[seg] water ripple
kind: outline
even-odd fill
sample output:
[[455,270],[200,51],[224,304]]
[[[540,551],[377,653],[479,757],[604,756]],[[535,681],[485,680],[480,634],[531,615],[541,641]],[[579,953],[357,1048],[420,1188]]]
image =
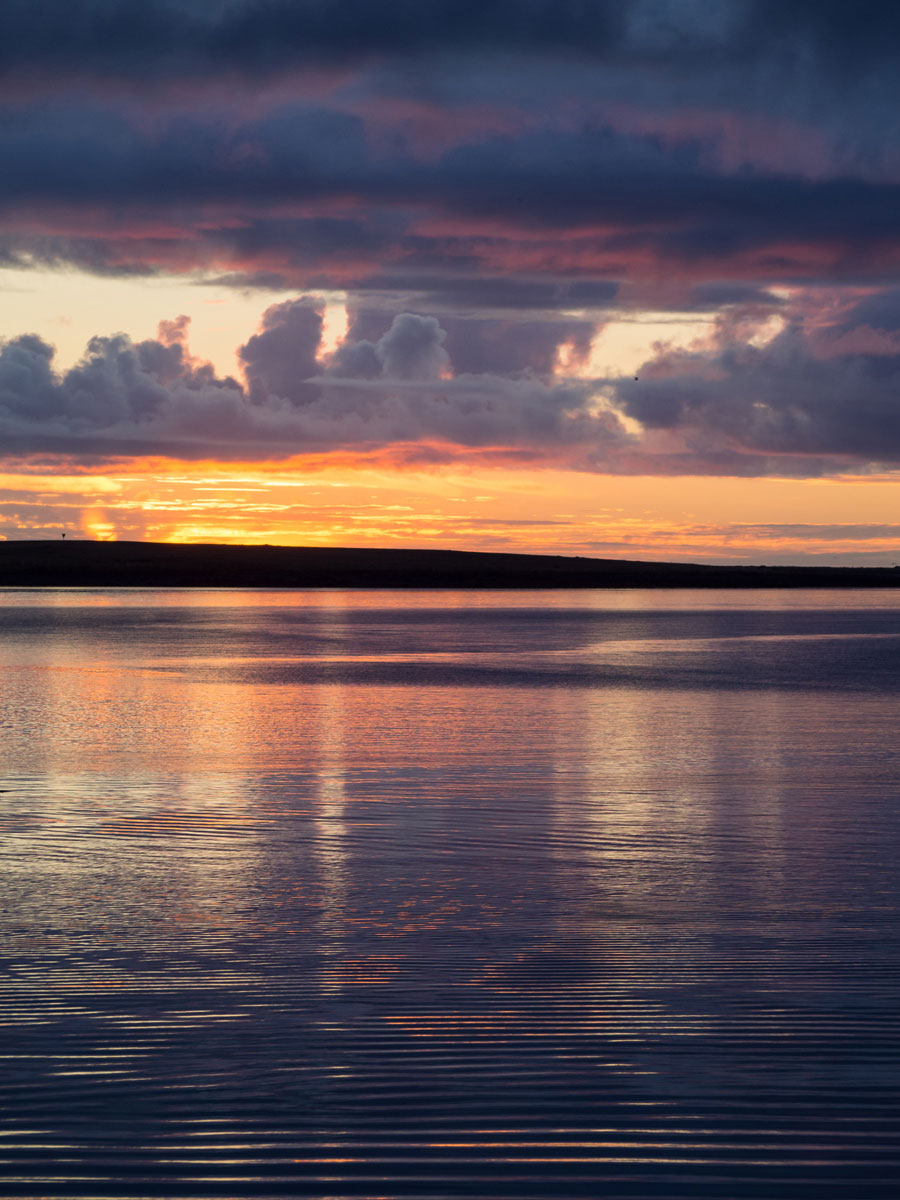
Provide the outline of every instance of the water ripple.
[[146,606],[61,595],[51,608],[0,605],[4,753],[0,821],[4,858],[0,1065],[0,1194],[12,1197],[317,1197],[762,1198],[893,1198],[900,1173],[900,926],[896,606],[814,597],[772,610],[763,595],[671,611],[618,608],[482,606],[432,609],[415,595],[399,601],[185,601]]

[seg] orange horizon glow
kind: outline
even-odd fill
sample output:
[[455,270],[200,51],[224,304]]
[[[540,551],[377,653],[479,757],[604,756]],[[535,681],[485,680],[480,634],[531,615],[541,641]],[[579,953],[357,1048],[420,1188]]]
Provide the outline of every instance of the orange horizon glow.
[[716,562],[834,560],[858,554],[860,561],[900,559],[900,529],[888,521],[899,497],[897,480],[889,476],[815,480],[591,475],[552,467],[538,470],[455,464],[426,469],[394,466],[387,457],[334,454],[262,464],[185,463],[159,459],[79,474],[0,473],[0,516],[4,521],[3,540],[54,537],[193,543],[432,548]]
[[[0,539],[73,538],[283,545],[438,548],[714,562],[856,561],[889,564],[900,557],[900,526],[893,523],[900,477],[863,475],[818,479],[596,474],[570,468],[573,446],[464,446],[419,440],[360,450],[336,450],[265,461],[224,462],[213,459],[187,461],[156,457],[88,464],[65,458],[32,463],[0,459]],[[268,304],[284,300],[285,292],[244,295],[220,286],[198,287],[172,277],[140,282],[93,278],[78,272],[9,270],[0,272],[7,286],[0,312],[9,334],[41,327],[59,344],[57,370],[76,360],[90,334],[122,328],[133,338],[153,336],[162,318],[186,328],[189,315],[191,360],[212,362],[218,374],[240,374],[234,348],[257,327]],[[574,312],[568,315],[595,322],[590,342],[562,341],[556,353],[556,379],[596,379],[630,374],[665,349],[704,349],[717,334],[715,311],[679,312],[658,307],[664,289],[641,308],[600,316]],[[347,296],[321,292],[324,326],[320,354],[323,363],[348,333]],[[783,296],[814,325],[831,319],[836,299],[826,290],[782,288]],[[620,412],[616,419],[630,433],[640,434],[664,467],[670,446]],[[749,322],[745,338],[756,345],[776,335],[784,318],[770,316]],[[601,388],[597,394],[598,412],[607,404]],[[647,459],[634,459],[632,469],[646,469]],[[627,449],[622,449],[621,469],[628,472]]]

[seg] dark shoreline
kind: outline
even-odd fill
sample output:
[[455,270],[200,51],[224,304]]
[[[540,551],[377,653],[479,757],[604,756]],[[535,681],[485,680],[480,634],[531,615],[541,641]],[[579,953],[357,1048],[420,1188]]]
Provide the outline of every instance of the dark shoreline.
[[439,588],[458,589],[647,588],[879,588],[900,586],[900,568],[873,568],[802,566],[715,566],[699,564],[437,550],[362,549],[178,544],[41,540],[0,542],[0,587],[317,588]]

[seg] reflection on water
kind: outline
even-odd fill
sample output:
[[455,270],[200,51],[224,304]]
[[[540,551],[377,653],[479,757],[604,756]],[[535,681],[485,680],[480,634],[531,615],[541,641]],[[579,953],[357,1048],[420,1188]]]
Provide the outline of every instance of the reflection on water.
[[900,688],[900,600],[887,593],[210,593],[0,592],[0,829],[4,843],[0,1194],[12,1196],[380,1197],[888,1197],[897,1188],[900,1032],[897,701]]

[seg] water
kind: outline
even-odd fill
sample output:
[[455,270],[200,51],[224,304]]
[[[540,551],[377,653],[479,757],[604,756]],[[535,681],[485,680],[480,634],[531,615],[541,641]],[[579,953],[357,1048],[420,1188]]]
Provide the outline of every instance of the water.
[[320,593],[0,592],[0,829],[3,839],[0,1125],[0,1195],[24,1197],[848,1197],[893,1197],[898,1181],[900,852],[900,598],[890,593]]

